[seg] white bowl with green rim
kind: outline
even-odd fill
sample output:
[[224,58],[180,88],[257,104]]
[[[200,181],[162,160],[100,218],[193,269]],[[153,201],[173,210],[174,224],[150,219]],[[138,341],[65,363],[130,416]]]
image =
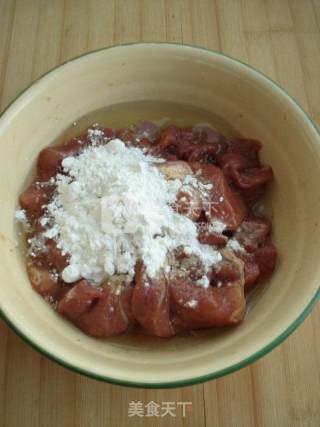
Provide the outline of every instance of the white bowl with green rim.
[[[16,332],[36,349],[62,365],[89,376],[112,383],[142,387],[175,387],[193,384],[226,375],[258,359],[283,341],[305,318],[319,299],[320,265],[317,258],[320,251],[320,195],[318,187],[320,180],[320,135],[309,117],[289,95],[275,83],[249,66],[216,52],[195,47],[163,43],[143,43],[106,48],[81,56],[54,69],[31,85],[5,110],[0,119],[0,198],[1,202],[0,223],[0,247],[1,253],[0,276],[0,305],[3,317]],[[45,301],[31,289],[26,273],[23,256],[16,245],[17,233],[14,217],[18,196],[41,148],[55,140],[72,122],[92,111],[123,102],[142,100],[177,102],[218,114],[241,134],[262,140],[264,144],[262,158],[273,167],[275,174],[270,203],[274,222],[274,240],[280,252],[280,261],[274,276],[254,293],[250,301],[250,308],[243,323],[234,329],[200,331],[195,335],[163,339],[134,334],[129,334],[106,340],[97,340],[86,335],[55,313]]]

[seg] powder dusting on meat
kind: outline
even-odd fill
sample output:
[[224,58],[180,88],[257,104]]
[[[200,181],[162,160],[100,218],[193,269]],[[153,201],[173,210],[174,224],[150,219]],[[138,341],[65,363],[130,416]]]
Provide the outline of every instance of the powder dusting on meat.
[[[70,263],[62,273],[63,280],[69,283],[84,278],[99,284],[114,274],[125,274],[130,281],[134,276],[134,270],[137,260],[143,259],[149,277],[155,277],[162,267],[166,273],[170,270],[167,258],[169,252],[179,247],[183,247],[200,258],[206,274],[212,265],[221,261],[221,254],[211,246],[198,243],[196,225],[191,220],[175,211],[173,207],[178,193],[182,188],[194,187],[197,180],[195,176],[190,176],[182,180],[168,180],[153,164],[164,160],[144,155],[140,149],[126,146],[120,139],[113,139],[108,144],[89,147],[76,157],[69,156],[64,159],[62,165],[64,174],[58,174],[56,178],[57,192],[47,208],[46,216],[55,224],[44,232],[44,236],[55,239],[62,252],[70,255]],[[99,138],[98,133],[95,129],[90,137]]]
[[245,252],[245,250],[243,246],[234,238],[230,238],[226,246],[229,249],[233,250],[235,252]]
[[210,232],[221,233],[226,230],[226,226],[222,221],[218,220],[213,220],[211,224],[209,225],[208,230]]

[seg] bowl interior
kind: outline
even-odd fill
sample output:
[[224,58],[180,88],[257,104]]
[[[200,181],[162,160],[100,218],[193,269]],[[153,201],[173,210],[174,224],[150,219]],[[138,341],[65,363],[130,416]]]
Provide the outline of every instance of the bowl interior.
[[[206,50],[172,45],[143,44],[105,49],[67,63],[42,78],[13,103],[0,120],[0,177],[1,181],[0,248],[2,256],[0,293],[1,309],[13,325],[36,345],[55,358],[90,374],[116,381],[150,385],[170,383],[175,384],[231,368],[258,352],[286,331],[305,309],[318,290],[320,265],[317,261],[320,245],[319,233],[320,197],[317,184],[320,180],[320,138],[312,124],[294,102],[275,85],[251,69],[233,60]],[[40,149],[53,141],[77,119],[91,111],[118,103],[142,100],[172,101],[194,106],[220,116],[242,135],[262,140],[264,144],[262,159],[272,165],[275,175],[270,202],[274,223],[274,240],[280,251],[280,263],[272,279],[258,289],[251,298],[249,311],[243,324],[233,330],[203,331],[191,336],[182,336],[171,339],[159,339],[138,335],[126,335],[104,341],[95,340],[83,334],[61,318],[32,290],[25,272],[24,260],[18,247],[14,215],[18,196]]]

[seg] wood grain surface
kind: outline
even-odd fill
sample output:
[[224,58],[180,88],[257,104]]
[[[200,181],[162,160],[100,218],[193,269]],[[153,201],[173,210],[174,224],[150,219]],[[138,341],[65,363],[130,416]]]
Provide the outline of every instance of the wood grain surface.
[[[215,49],[251,64],[278,82],[296,98],[320,127],[320,0],[66,0],[0,0],[0,110],[4,109],[13,98],[32,81],[51,68],[68,59],[96,48],[127,42],[144,41],[170,41],[188,43]],[[43,357],[28,346],[0,320],[0,426],[44,427],[157,426],[233,426],[237,427],[320,426],[320,310],[318,306],[298,330],[280,346],[262,359],[241,371],[215,381],[187,388],[168,390],[153,390],[133,389],[100,383],[69,371]],[[183,417],[180,409],[175,416],[151,417],[128,416],[129,403],[133,401],[141,401],[144,406],[149,402],[192,402],[192,409]]]

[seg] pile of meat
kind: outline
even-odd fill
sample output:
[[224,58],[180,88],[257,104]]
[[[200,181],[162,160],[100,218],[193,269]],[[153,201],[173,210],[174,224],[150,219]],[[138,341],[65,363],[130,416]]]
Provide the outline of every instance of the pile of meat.
[[[161,129],[150,123],[141,123],[126,130],[103,129],[103,137],[92,138],[92,130],[62,145],[48,147],[41,151],[38,158],[36,179],[20,196],[20,206],[26,213],[29,226],[26,235],[28,243],[33,242],[33,249],[38,238],[39,250],[30,252],[27,262],[27,270],[33,288],[53,305],[58,312],[88,334],[97,337],[108,337],[120,334],[138,324],[149,334],[162,337],[172,336],[182,331],[205,328],[237,325],[244,318],[247,294],[258,282],[267,278],[273,273],[276,264],[277,252],[271,241],[271,223],[269,219],[256,213],[257,203],[264,194],[273,176],[271,167],[261,164],[259,157],[261,142],[249,139],[236,139],[228,140],[209,127],[180,128],[173,126]],[[171,268],[169,272],[160,272],[156,278],[149,278],[142,261],[137,262],[135,278],[131,283],[127,284],[124,276],[116,275],[99,287],[93,286],[84,279],[72,284],[67,284],[62,281],[60,273],[68,264],[68,255],[62,255],[53,239],[40,240],[44,225],[41,221],[47,205],[55,191],[55,175],[62,172],[61,161],[67,156],[76,156],[90,144],[103,144],[116,137],[127,143],[140,148],[146,153],[166,159],[159,167],[162,173],[170,180],[193,173],[202,183],[213,184],[205,198],[196,192],[180,194],[175,208],[197,224],[199,242],[219,248],[222,259],[208,275],[208,283],[202,286],[195,283],[203,274],[197,257],[179,248],[171,254]],[[224,225],[220,228],[214,227],[214,223]]]

